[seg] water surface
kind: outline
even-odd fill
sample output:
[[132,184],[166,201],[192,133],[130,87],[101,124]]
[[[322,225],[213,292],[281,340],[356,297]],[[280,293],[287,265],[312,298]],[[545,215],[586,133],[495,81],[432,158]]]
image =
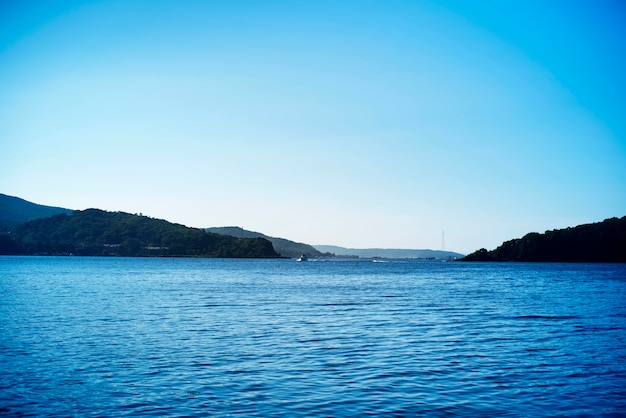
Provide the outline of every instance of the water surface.
[[0,414],[19,416],[356,416],[367,415],[406,416],[626,416],[626,264],[598,264],[454,263],[410,261],[376,263],[360,260],[336,261],[169,259],[54,257],[0,257]]

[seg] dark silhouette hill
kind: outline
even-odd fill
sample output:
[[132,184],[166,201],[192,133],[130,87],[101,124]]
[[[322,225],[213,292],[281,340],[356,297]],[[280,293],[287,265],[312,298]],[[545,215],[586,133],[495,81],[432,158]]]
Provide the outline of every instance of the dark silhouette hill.
[[0,233],[4,233],[13,229],[23,223],[31,220],[48,217],[62,213],[71,214],[73,211],[69,209],[36,204],[17,197],[9,196],[4,194],[0,194]]
[[271,237],[258,232],[249,231],[239,227],[231,226],[229,227],[217,227],[205,228],[205,231],[240,238],[265,238],[271,242],[276,252],[278,253],[283,257],[296,258],[303,254],[310,258],[319,257],[323,255],[322,253],[310,245],[296,242],[281,238]]
[[64,213],[50,217],[33,220],[20,225],[9,235],[4,235],[0,243],[0,253],[19,254],[67,254],[101,256],[163,256],[257,258],[264,257],[272,258],[279,257],[268,240],[261,238],[239,238],[209,233],[200,229],[192,228],[158,219],[120,212],[109,212],[96,209],[89,209],[82,211],[76,211],[69,215]]
[[621,218],[610,218],[598,223],[585,224],[570,228],[547,231],[543,234],[535,233],[530,233],[521,238],[507,241],[497,248],[491,251],[481,249],[464,257],[461,261],[518,261],[541,262],[626,262],[626,216]]

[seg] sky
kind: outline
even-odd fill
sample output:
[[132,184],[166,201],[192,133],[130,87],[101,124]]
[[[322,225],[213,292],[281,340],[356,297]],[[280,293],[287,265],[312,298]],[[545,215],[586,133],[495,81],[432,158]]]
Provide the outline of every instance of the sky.
[[102,0],[0,0],[0,192],[41,204],[81,210],[91,208],[138,213],[194,227],[235,226],[299,242],[361,248],[430,248],[470,253],[527,234],[626,216],[626,7],[621,0],[510,0],[390,1]]

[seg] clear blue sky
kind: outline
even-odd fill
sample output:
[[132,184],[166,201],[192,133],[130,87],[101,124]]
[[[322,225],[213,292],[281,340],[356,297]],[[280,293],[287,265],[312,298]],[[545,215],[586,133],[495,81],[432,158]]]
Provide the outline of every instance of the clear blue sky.
[[300,242],[358,247],[441,248],[445,229],[445,249],[468,252],[484,247],[490,250],[506,240],[537,232],[626,215],[626,7],[621,0],[513,1],[336,1],[192,1],[186,0],[60,1],[0,0],[0,192],[43,204],[79,209],[92,207],[143,214],[197,227],[233,225]]

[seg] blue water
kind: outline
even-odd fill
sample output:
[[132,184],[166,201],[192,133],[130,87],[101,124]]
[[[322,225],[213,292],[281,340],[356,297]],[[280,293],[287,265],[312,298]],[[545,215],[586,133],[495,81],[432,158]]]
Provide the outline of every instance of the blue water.
[[0,257],[0,416],[360,416],[626,416],[626,264],[487,264],[479,263],[335,261],[172,259],[51,257]]

